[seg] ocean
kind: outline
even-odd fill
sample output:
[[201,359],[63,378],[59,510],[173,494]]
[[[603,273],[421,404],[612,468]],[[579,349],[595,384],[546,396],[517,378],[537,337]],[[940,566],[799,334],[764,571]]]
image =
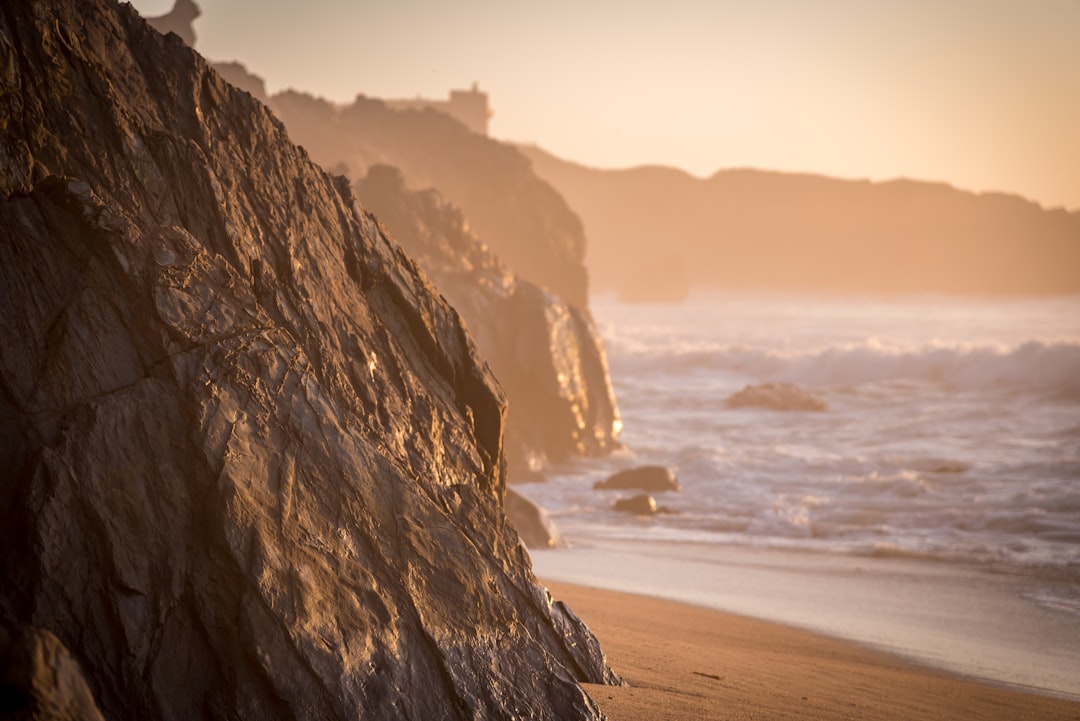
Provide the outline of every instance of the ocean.
[[[608,295],[593,298],[593,313],[604,341],[622,416],[624,450],[604,459],[587,459],[550,468],[547,482],[519,489],[546,508],[574,547],[620,549],[692,548],[697,560],[738,550],[783,552],[786,565],[793,557],[865,567],[875,559],[919,562],[928,573],[963,579],[969,571],[1014,579],[1025,603],[1045,610],[1052,626],[1041,630],[1080,647],[1080,297],[986,298],[938,296],[810,296],[756,293],[696,292],[684,304],[625,304]],[[675,469],[683,490],[655,495],[658,504],[671,512],[645,518],[613,511],[611,503],[634,492],[592,490],[592,484],[616,470],[644,464],[661,464]],[[821,399],[827,409],[819,412],[727,407],[726,400],[745,386],[772,382],[792,383]],[[539,559],[539,571],[568,580],[587,580],[561,571],[573,565],[573,550],[561,560]],[[1026,677],[1021,682],[1077,694],[1080,685],[1043,684]],[[689,582],[684,599],[702,591]]]

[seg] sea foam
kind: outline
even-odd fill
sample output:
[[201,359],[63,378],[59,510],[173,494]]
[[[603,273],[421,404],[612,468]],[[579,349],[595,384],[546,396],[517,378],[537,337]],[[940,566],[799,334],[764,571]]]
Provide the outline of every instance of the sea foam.
[[1011,346],[1002,344],[987,345],[959,344],[936,341],[915,348],[875,338],[862,341],[809,350],[782,350],[726,344],[705,348],[700,343],[688,348],[670,347],[665,350],[638,347],[638,352],[617,345],[618,365],[639,373],[652,370],[742,376],[751,381],[782,381],[815,386],[846,386],[907,380],[929,382],[957,389],[1003,388],[1013,386],[1080,395],[1080,341],[1047,342],[1034,340]]
[[[1009,300],[891,298],[868,303],[728,296],[691,298],[686,306],[631,306],[603,300],[594,309],[603,332],[624,422],[625,453],[552,472],[551,483],[530,489],[570,535],[587,528],[587,534],[808,549],[845,554],[889,554],[1070,569],[1080,573],[1080,298]],[[678,513],[647,520],[613,512],[612,498],[591,492],[592,482],[617,469],[646,462],[676,467],[684,491],[656,499]],[[807,388],[829,406],[822,414],[725,407],[725,399],[746,384],[785,380]]]

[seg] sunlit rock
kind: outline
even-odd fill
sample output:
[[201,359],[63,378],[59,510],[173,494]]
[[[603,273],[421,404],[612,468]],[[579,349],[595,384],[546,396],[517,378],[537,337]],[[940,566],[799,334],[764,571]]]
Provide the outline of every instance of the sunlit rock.
[[594,638],[573,614],[539,588],[503,507],[505,397],[457,313],[438,295],[415,264],[360,205],[347,181],[322,173],[264,106],[228,84],[176,36],[160,36],[128,6],[94,0],[4,4],[0,33],[7,91],[0,96],[0,154],[11,171],[0,175],[0,468],[0,611],[4,622],[49,630],[78,658],[97,704],[108,719],[322,719],[597,719],[599,712],[577,682],[614,682]]
[[35,627],[7,628],[0,627],[0,716],[6,719],[23,719],[37,721],[103,721],[103,717],[95,702],[78,663],[59,640],[47,631]]

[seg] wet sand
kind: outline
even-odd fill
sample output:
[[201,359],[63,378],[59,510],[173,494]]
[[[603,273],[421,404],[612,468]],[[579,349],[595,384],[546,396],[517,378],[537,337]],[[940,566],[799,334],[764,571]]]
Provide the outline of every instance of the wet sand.
[[667,599],[759,619],[843,639],[962,676],[1080,701],[1080,579],[1068,574],[1045,575],[907,558],[855,556],[700,544],[577,537],[571,549],[533,552],[534,569],[541,578]]
[[979,720],[1080,720],[1080,702],[981,682],[911,662],[899,656],[854,643],[774,623],[667,600],[544,580],[554,597],[565,602],[597,633],[611,666],[629,684],[623,687],[585,686],[610,721],[789,719],[832,721],[839,719],[914,721],[922,719]]

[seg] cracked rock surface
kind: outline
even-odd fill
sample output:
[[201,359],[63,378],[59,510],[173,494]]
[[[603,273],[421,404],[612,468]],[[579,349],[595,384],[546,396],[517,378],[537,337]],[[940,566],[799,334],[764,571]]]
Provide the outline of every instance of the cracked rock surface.
[[7,3],[0,8],[0,459],[3,470],[0,508],[0,622],[9,627],[35,626],[53,633],[78,660],[105,718],[590,719],[600,714],[577,682],[616,682],[593,636],[571,612],[540,589],[503,511],[505,399],[459,317],[357,201],[346,181],[323,173],[263,106],[227,84],[178,38],[157,35],[130,7],[100,0]]

